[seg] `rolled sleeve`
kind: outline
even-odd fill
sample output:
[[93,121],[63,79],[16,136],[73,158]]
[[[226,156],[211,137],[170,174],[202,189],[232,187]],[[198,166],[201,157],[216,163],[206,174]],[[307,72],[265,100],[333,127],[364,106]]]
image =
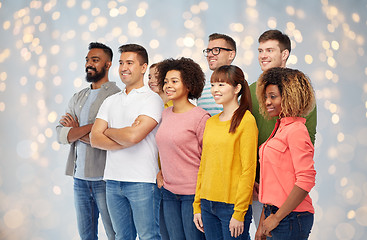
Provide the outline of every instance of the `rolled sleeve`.
[[70,144],[67,137],[69,132],[71,129],[71,127],[64,127],[60,125],[58,126],[57,127],[57,139],[60,144]]

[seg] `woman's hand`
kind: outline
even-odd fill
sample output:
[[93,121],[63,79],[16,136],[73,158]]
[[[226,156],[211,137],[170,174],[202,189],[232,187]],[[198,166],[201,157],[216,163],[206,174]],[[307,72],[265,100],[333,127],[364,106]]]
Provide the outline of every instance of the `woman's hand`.
[[162,172],[161,169],[158,173],[156,179],[157,177],[157,184],[158,188],[160,188],[164,185]]
[[275,214],[271,214],[263,221],[262,226],[262,231],[265,236],[271,237],[271,231],[276,228],[279,224],[280,222],[277,218]]
[[201,213],[196,213],[195,215],[194,213],[194,218],[193,220],[197,229],[202,232],[204,233],[204,229],[202,220]]
[[229,229],[231,233],[231,236],[236,238],[243,233],[244,229],[244,223],[243,221],[239,221],[235,219],[232,217],[229,224]]

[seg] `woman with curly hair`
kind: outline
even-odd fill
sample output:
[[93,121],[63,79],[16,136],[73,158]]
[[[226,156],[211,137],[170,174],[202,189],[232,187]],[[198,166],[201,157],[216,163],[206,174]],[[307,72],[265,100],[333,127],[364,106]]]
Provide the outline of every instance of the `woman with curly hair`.
[[215,70],[211,77],[211,92],[216,103],[223,105],[223,111],[219,114],[212,117],[207,121],[203,139],[203,149],[198,177],[194,205],[194,221],[197,228],[205,233],[206,239],[241,239],[248,240],[252,214],[252,195],[256,171],[258,131],[255,120],[251,112],[251,99],[249,87],[242,71],[239,67],[232,65],[224,65]]
[[305,117],[315,107],[314,91],[309,80],[301,71],[285,68],[272,68],[262,74],[257,82],[256,94],[261,112],[266,118],[279,117],[272,133],[269,138],[259,149],[260,163],[260,182],[259,201],[264,204],[259,226],[257,230],[255,240],[263,239],[284,240],[290,239],[295,240],[308,239],[313,223],[314,210],[309,192],[315,184],[315,174],[313,157],[314,148],[305,125]]
[[[210,116],[208,112],[192,104],[188,99],[196,99],[200,96],[204,86],[205,81],[205,77],[203,72],[199,65],[189,58],[181,58],[179,59],[168,59],[161,62],[157,66],[159,86],[165,94],[168,100],[172,100],[173,106],[165,109],[162,114],[162,121],[156,135],[156,140],[159,152],[161,164],[161,171],[158,175],[157,180],[158,187],[162,189],[163,211],[168,233],[170,239],[179,240],[189,239],[191,240],[204,239],[204,235],[197,230],[193,222],[193,209],[192,205],[194,198],[197,174],[199,168],[202,145],[202,139],[206,121]],[[163,177],[159,178],[160,173]]]

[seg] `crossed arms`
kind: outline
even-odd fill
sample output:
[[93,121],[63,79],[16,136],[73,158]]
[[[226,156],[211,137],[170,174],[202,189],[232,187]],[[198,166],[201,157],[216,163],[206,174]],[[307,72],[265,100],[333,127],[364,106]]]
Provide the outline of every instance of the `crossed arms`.
[[108,128],[108,123],[104,120],[97,118],[91,130],[90,139],[91,146],[97,148],[104,150],[117,150],[127,148],[132,146],[140,142],[156,127],[158,123],[152,118],[145,115],[139,115],[135,120],[132,126],[121,128]]

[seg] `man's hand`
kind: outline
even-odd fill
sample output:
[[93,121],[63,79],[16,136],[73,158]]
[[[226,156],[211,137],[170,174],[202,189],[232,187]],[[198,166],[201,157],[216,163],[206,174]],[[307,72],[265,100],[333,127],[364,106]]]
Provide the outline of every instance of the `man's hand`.
[[164,185],[163,180],[163,178],[162,171],[160,170],[157,175],[157,184],[158,188],[160,188]]
[[255,201],[259,201],[258,199],[259,189],[259,185],[255,180],[253,190],[253,200]]
[[68,113],[65,114],[67,115],[62,116],[60,120],[59,119],[59,123],[65,127],[70,127],[74,128],[79,127],[79,124],[78,119],[75,115],[75,120],[72,115]]

